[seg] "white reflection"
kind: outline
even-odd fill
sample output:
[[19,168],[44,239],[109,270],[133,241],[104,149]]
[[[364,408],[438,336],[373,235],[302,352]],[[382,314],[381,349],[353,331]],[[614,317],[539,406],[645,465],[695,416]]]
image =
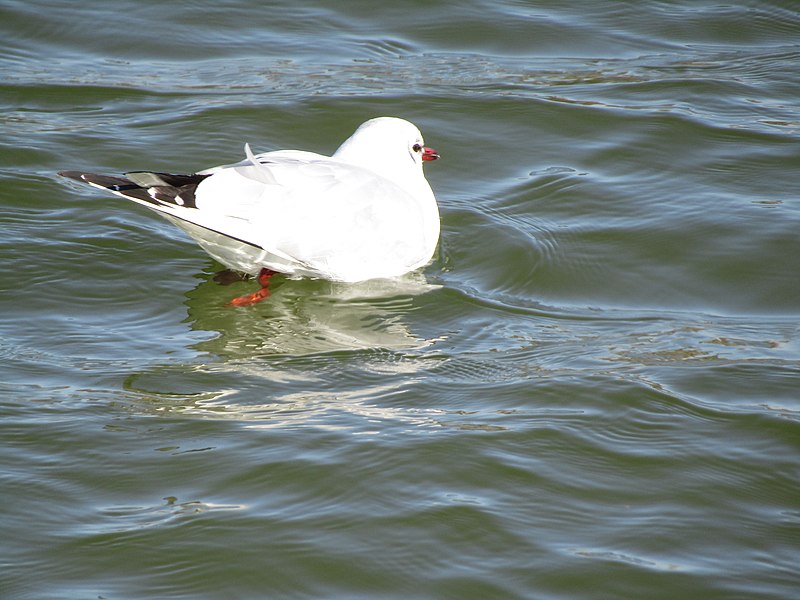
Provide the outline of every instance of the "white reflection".
[[409,383],[435,361],[418,351],[444,338],[427,339],[415,331],[425,327],[415,325],[414,313],[426,304],[422,296],[441,287],[430,284],[418,273],[396,279],[372,281],[360,284],[340,284],[321,281],[273,279],[272,295],[261,303],[244,309],[225,306],[231,298],[252,291],[257,284],[252,281],[221,286],[206,275],[197,287],[186,294],[190,327],[204,338],[193,346],[208,356],[193,364],[169,363],[128,375],[124,387],[138,398],[137,408],[161,415],[190,415],[201,418],[238,420],[257,428],[311,426],[367,435],[382,430],[381,422],[391,421],[408,426],[439,427],[440,410],[410,406],[399,398],[408,392]]
[[244,308],[229,307],[224,305],[227,300],[258,287],[253,281],[226,286],[222,286],[212,281],[205,281],[188,294],[189,319],[193,329],[218,333],[215,337],[197,344],[197,348],[224,358],[247,358],[266,355],[303,355],[324,352],[371,349],[379,348],[393,350],[422,348],[434,342],[414,334],[407,323],[408,314],[416,309],[415,302],[416,297],[441,287],[427,283],[422,273],[413,273],[401,278],[370,281],[358,284],[344,284],[321,281],[295,280],[275,280],[271,296],[260,304]]

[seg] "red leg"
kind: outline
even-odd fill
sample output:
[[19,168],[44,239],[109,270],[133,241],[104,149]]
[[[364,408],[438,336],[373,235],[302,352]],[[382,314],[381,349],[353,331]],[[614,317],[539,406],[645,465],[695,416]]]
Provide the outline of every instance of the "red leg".
[[242,307],[255,304],[269,297],[270,296],[269,285],[270,279],[276,272],[263,267],[256,279],[262,287],[259,290],[253,293],[235,298],[226,304],[229,306]]

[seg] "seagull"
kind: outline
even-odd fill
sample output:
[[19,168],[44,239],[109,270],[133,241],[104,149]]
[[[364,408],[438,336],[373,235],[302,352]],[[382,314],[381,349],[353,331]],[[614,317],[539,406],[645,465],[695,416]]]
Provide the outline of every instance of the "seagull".
[[423,173],[423,163],[441,157],[434,149],[425,146],[420,130],[410,122],[396,117],[378,117],[365,122],[330,156],[299,150],[278,150],[254,155],[247,143],[244,147],[246,158],[240,162],[206,169],[189,175],[135,170],[122,177],[74,171],[60,171],[59,175],[102,189],[136,202],[158,213],[194,239],[206,253],[232,271],[255,276],[261,287],[257,292],[231,300],[230,306],[248,306],[269,297],[269,281],[274,273],[352,283],[373,279],[397,277],[429,264],[439,240],[440,222],[436,199]]

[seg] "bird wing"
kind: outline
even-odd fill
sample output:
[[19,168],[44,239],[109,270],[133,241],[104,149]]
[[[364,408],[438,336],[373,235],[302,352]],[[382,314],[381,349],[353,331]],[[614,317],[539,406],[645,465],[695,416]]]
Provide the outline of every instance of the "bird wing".
[[215,171],[198,185],[195,194],[196,211],[203,214],[204,222],[216,224],[223,231],[246,231],[246,239],[274,255],[293,259],[306,270],[311,270],[324,277],[348,281],[401,274],[426,262],[423,220],[423,199],[415,198],[396,183],[360,167],[309,153],[283,151],[259,155],[254,159]]
[[161,214],[183,229],[212,255],[231,267],[257,273],[259,264],[286,273],[347,281],[355,281],[398,275],[426,264],[430,257],[423,227],[425,198],[417,198],[396,183],[360,167],[309,152],[282,151],[253,155],[248,146],[245,161],[186,175],[142,171],[126,173],[126,178],[68,171],[61,174],[127,198]]

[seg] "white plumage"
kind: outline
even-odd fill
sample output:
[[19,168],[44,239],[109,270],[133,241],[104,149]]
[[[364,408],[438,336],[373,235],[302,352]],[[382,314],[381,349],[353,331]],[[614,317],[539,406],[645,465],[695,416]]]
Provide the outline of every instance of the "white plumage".
[[329,157],[311,152],[285,150],[254,155],[246,145],[246,159],[240,163],[211,168],[192,175],[140,172],[127,173],[126,178],[67,171],[63,175],[121,195],[159,213],[190,235],[207,253],[228,268],[255,275],[265,269],[294,276],[315,277],[347,282],[398,276],[429,263],[439,238],[439,216],[436,201],[422,170],[423,161],[439,158],[437,152],[425,147],[420,131],[408,121],[387,116],[366,121]]

